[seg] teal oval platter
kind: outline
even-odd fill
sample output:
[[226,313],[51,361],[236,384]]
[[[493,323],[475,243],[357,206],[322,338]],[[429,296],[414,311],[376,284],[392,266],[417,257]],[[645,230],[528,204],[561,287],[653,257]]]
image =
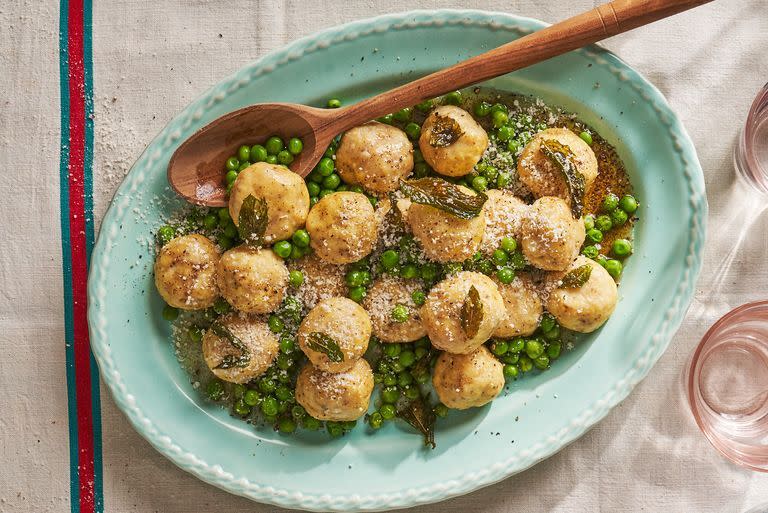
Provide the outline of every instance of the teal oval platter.
[[336,96],[348,104],[482,52],[546,26],[540,21],[502,13],[462,10],[437,10],[393,14],[336,27],[302,39],[249,64],[199,97],[169,123],[138,159],[119,188],[104,219],[92,257],[88,288],[91,344],[106,386],[135,429],[172,462],[204,481],[235,494],[284,507],[320,511],[370,511],[407,507],[446,499],[489,485],[530,467],[578,438],[628,395],[665,351],[689,304],[701,264],[707,208],[703,176],[692,142],[659,90],[612,53],[593,45],[483,84],[501,90],[533,95],[575,113],[615,146],[627,168],[641,204],[635,229],[635,252],[625,267],[617,309],[603,328],[581,340],[548,371],[509,383],[502,395],[486,407],[455,413],[437,423],[437,449],[424,449],[419,435],[393,422],[373,435],[362,426],[339,440],[312,432],[286,438],[266,427],[254,427],[205,402],[176,360],[170,328],[160,315],[162,304],[152,280],[152,233],[181,202],[168,187],[165,170],[172,152],[193,132],[215,118],[251,103],[281,101],[319,105]]

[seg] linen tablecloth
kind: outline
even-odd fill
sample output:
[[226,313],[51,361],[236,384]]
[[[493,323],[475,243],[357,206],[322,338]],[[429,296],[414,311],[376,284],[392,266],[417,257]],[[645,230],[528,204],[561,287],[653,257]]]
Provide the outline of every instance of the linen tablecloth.
[[[280,510],[230,495],[189,476],[156,452],[131,428],[100,384],[95,363],[89,358],[84,314],[87,256],[101,218],[119,181],[154,135],[193,98],[236,69],[291,40],[329,26],[367,16],[416,8],[457,7],[504,11],[554,21],[597,5],[593,1],[405,0],[224,1],[210,0],[68,0],[52,1],[6,0],[0,3],[0,303],[0,463],[0,512],[263,512]],[[687,356],[708,325],[734,305],[768,296],[768,219],[757,215],[764,201],[746,202],[747,194],[736,187],[731,155],[734,138],[754,95],[768,78],[768,0],[722,0],[603,43],[660,87],[691,133],[704,170],[711,213],[704,269],[691,310],[665,355],[630,397],[584,437],[538,466],[496,485],[444,503],[417,508],[416,512],[639,512],[740,512],[768,500],[768,475],[745,471],[720,457],[691,423],[680,392],[680,373]]]

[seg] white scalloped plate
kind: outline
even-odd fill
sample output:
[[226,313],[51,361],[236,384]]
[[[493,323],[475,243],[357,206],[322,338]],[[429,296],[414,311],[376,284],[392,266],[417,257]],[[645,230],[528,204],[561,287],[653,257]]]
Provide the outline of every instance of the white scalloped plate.
[[449,416],[438,424],[436,451],[421,449],[420,437],[392,423],[373,436],[361,428],[337,441],[315,433],[285,438],[267,429],[256,429],[203,402],[174,358],[168,325],[158,315],[163,305],[153,288],[148,240],[165,215],[180,204],[167,187],[164,170],[175,147],[198,128],[224,113],[261,101],[291,101],[318,105],[334,95],[351,102],[496,46],[545,25],[538,21],[501,13],[443,10],[396,14],[352,23],[304,38],[239,70],[192,103],[159,134],[131,169],[106,214],[93,255],[89,287],[89,317],[92,346],[105,382],[133,426],[158,450],[183,469],[216,486],[261,502],[319,511],[383,510],[437,501],[489,485],[533,465],[575,440],[627,395],[664,352],[689,303],[700,267],[706,209],[703,177],[691,140],[657,89],[611,53],[593,46],[492,81],[488,85],[504,90],[530,93],[575,112],[613,144],[626,164],[642,205],[635,233],[636,249],[624,272],[619,305],[606,326],[560,358],[550,371],[514,382],[488,407]]

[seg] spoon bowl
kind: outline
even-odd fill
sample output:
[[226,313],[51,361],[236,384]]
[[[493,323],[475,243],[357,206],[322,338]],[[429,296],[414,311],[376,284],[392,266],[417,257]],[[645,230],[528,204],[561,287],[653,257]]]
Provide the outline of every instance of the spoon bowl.
[[289,166],[291,170],[305,177],[320,159],[335,134],[321,128],[334,120],[344,109],[322,109],[287,103],[267,103],[249,106],[224,115],[197,131],[179,146],[170,159],[167,171],[168,180],[175,192],[194,204],[215,207],[227,206],[224,164],[229,156],[237,153],[238,148],[244,144],[263,144],[271,136],[276,135],[286,140],[295,137],[301,138],[303,145],[302,151]]

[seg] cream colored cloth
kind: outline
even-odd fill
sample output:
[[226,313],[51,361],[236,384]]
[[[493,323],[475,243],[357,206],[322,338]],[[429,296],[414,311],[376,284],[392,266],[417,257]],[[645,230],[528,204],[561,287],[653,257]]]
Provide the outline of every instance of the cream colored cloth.
[[[693,306],[666,354],[627,400],[585,436],[546,461],[517,476],[464,497],[414,510],[419,513],[458,512],[742,512],[768,499],[768,475],[745,471],[720,457],[691,422],[680,393],[680,373],[687,356],[708,325],[731,307],[768,296],[768,220],[763,215],[750,226],[729,220],[743,198],[733,193],[732,144],[752,98],[768,78],[768,0],[721,0],[604,43],[658,86],[679,114],[697,147],[705,175],[711,215],[704,269]],[[0,512],[63,512],[69,510],[69,462],[58,197],[59,98],[58,57],[58,1],[6,0],[0,3],[0,158],[0,354]],[[552,22],[596,5],[593,1],[474,0],[456,1],[352,0],[274,1],[218,0],[99,0],[93,7],[93,47],[95,114],[95,213],[100,220],[120,179],[156,133],[192,99],[241,66],[298,37],[353,19],[415,8],[455,7],[507,11]],[[232,496],[184,473],[149,446],[127,423],[105,389],[101,391],[105,512],[271,512],[279,509]],[[715,273],[744,230],[747,235],[722,275]]]

